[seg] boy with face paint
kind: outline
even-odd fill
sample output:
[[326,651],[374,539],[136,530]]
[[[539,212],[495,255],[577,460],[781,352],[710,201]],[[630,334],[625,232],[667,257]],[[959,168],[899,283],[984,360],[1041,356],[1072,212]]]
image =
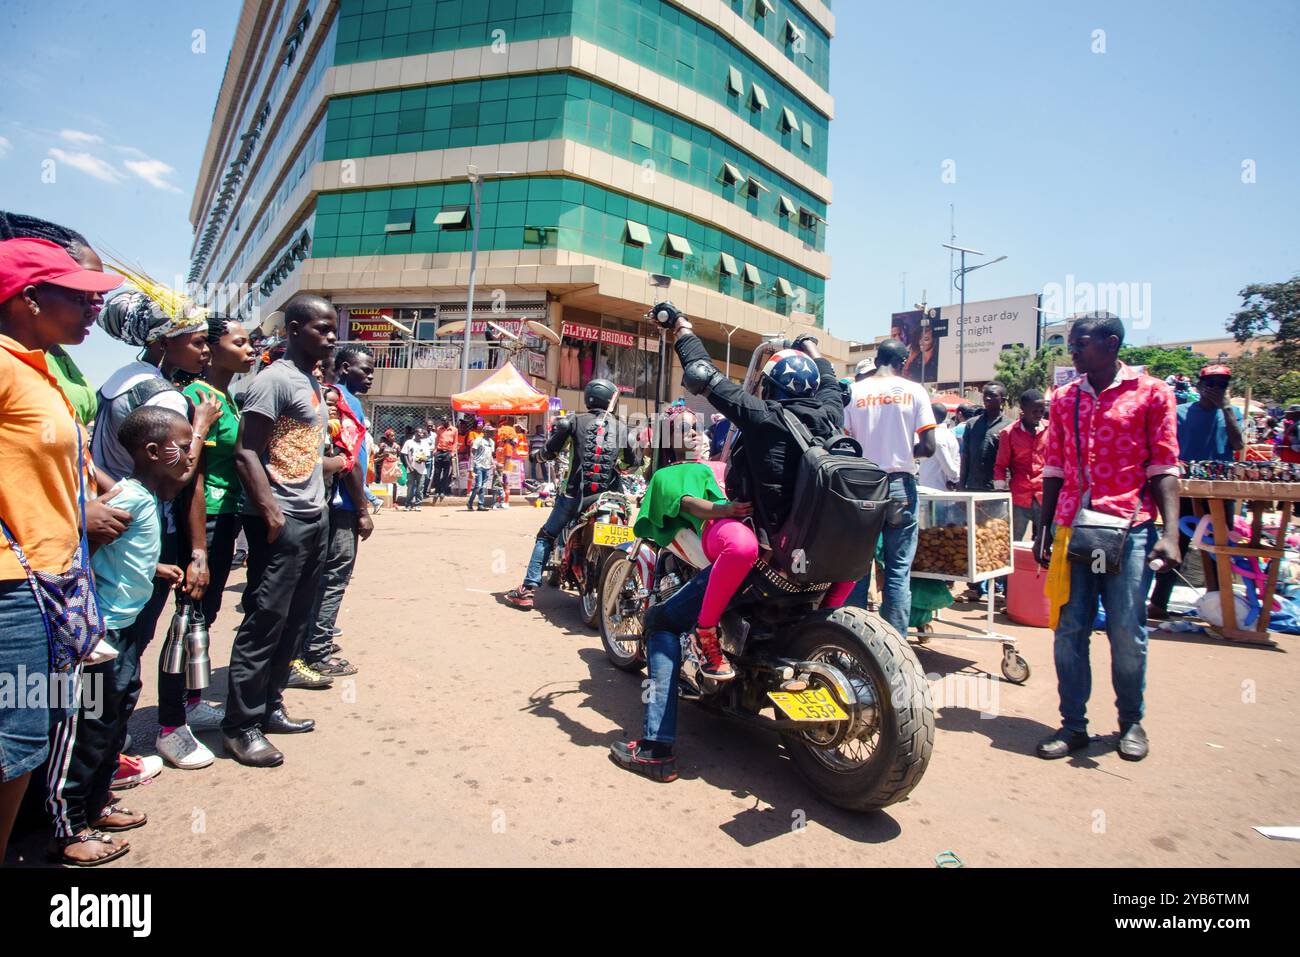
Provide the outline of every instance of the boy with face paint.
[[[182,584],[185,572],[177,565],[160,563],[163,531],[161,503],[172,500],[189,481],[193,429],[185,416],[159,406],[141,406],[126,417],[117,439],[133,460],[133,472],[118,483],[114,504],[132,517],[124,532],[115,541],[98,549],[91,558],[97,596],[107,629],[104,641],[118,652],[116,658],[84,667],[82,681],[103,688],[96,711],[81,709],[56,731],[56,738],[69,744],[71,754],[51,764],[62,773],[51,775],[46,806],[53,820],[55,839],[50,853],[63,863],[98,864],[122,855],[130,844],[119,839],[107,842],[99,831],[123,831],[144,825],[147,816],[118,804],[110,793],[129,720],[138,696],[140,656],[147,638],[131,627],[153,598],[155,579],[174,589]],[[88,860],[73,856],[68,849],[89,843],[116,849]]]

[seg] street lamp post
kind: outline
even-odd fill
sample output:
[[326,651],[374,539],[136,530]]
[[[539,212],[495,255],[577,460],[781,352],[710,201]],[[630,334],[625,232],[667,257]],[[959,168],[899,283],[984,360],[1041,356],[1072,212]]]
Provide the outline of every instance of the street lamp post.
[[467,166],[467,177],[471,185],[473,202],[472,242],[465,325],[462,354],[460,392],[466,392],[468,388],[468,380],[471,334],[473,325],[476,278],[476,268],[479,237],[479,224],[481,209],[481,184],[483,179],[489,176],[505,176],[514,175],[513,171],[497,171],[489,173],[480,173],[475,165]]
[[959,349],[959,393],[964,399],[965,391],[964,364],[964,331],[965,275],[980,268],[1005,260],[1007,256],[1001,256],[996,259],[968,267],[965,264],[967,254],[981,256],[986,255],[979,251],[944,243],[943,247],[959,253],[961,264],[955,272],[960,295],[958,345]]

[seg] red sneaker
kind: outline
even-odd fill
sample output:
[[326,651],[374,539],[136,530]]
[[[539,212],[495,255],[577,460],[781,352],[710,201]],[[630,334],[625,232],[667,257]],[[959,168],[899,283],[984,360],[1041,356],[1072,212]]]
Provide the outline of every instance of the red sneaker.
[[506,603],[518,608],[526,610],[531,610],[534,606],[534,589],[523,586],[510,591],[504,596]]
[[704,660],[701,674],[716,681],[729,681],[735,677],[735,673],[722,649],[716,628],[696,627],[695,636]]
[[155,755],[140,757],[120,753],[118,760],[118,769],[112,780],[111,788],[115,790],[126,789],[147,782],[158,775],[163,769],[163,759]]

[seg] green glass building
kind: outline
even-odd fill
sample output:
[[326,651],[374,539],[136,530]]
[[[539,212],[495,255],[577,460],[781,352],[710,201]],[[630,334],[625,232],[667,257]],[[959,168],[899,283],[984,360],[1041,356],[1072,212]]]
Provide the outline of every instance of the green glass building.
[[[477,284],[471,333],[472,384],[512,359],[532,383],[571,409],[586,378],[607,374],[631,400],[652,399],[656,385],[658,334],[645,320],[651,272],[673,276],[672,299],[689,312],[710,349],[738,377],[762,335],[819,327],[830,266],[824,243],[831,191],[826,169],[833,104],[827,88],[834,21],[828,1],[804,0],[245,0],[192,207],[195,239],[190,280],[205,285],[211,302],[252,319],[275,310],[299,290],[324,294],[340,308],[345,338],[369,341],[381,368],[374,399],[391,422],[442,406],[459,387],[459,341],[438,334],[439,327],[465,318],[471,251],[477,233]],[[545,322],[563,338],[559,346],[528,334],[527,319]],[[479,176],[481,207],[476,209],[470,174]],[[823,351],[836,356],[840,344],[823,335]]]

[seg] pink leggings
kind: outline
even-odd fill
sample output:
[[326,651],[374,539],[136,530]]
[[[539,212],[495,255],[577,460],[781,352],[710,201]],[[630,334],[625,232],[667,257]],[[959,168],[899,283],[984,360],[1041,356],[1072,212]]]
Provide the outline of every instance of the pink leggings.
[[[749,526],[736,519],[721,519],[707,522],[703,528],[702,543],[707,557],[712,563],[710,576],[703,600],[698,622],[699,627],[708,628],[716,627],[728,604],[758,558],[759,548],[755,533]],[[823,603],[823,608],[839,608],[847,600],[855,583],[851,581],[833,584]]]

